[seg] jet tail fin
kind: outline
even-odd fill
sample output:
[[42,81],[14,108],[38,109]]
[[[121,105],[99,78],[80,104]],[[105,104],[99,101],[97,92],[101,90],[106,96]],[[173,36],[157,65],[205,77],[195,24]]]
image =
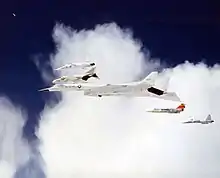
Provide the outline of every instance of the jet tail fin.
[[95,73],[91,76],[96,78],[99,79],[101,78]]
[[84,73],[88,74],[94,74],[95,72],[96,67],[93,67]]
[[142,80],[142,83],[149,83],[153,85],[154,85],[156,79],[158,75],[158,73],[159,72],[156,71],[152,72],[146,77]]
[[185,105],[186,104],[182,103],[175,109],[185,109]]
[[91,74],[87,74],[82,77],[82,80],[86,81],[90,78],[93,77],[99,79],[100,79],[98,75],[95,73]]
[[206,119],[206,121],[208,121],[212,120],[211,117],[211,115],[209,114]]

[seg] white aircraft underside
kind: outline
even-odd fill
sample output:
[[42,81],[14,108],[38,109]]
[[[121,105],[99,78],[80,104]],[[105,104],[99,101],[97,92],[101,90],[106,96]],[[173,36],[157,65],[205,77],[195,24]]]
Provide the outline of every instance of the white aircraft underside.
[[156,88],[146,85],[147,86],[139,87],[132,86],[122,87],[112,86],[108,88],[97,88],[89,89],[84,91],[84,95],[91,96],[101,97],[102,96],[122,96],[141,97],[154,97],[162,99],[176,101],[180,101],[180,99],[175,93],[171,92],[165,92]]

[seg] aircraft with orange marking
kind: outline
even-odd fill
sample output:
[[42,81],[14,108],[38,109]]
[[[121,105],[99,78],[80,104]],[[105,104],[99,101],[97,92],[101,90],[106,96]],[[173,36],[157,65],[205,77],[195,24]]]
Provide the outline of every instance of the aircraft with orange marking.
[[169,113],[174,114],[179,113],[183,111],[184,111],[185,107],[185,104],[181,103],[177,108],[156,108],[152,110],[147,111],[147,112],[156,113]]

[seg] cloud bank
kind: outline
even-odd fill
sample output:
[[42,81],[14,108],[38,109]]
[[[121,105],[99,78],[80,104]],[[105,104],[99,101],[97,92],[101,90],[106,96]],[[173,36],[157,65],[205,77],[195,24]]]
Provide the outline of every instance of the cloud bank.
[[7,98],[1,96],[0,101],[0,177],[5,178],[12,178],[16,173],[16,171],[28,161],[30,156],[30,149],[27,142],[22,136],[22,129],[25,123],[25,118],[26,118],[23,111],[19,108],[18,107],[13,105]]
[[[198,177],[203,178],[210,177],[214,178],[220,176],[220,142],[219,138],[220,133],[219,124],[220,111],[218,105],[220,97],[219,91],[220,87],[220,72],[218,64],[210,69],[203,63],[195,65],[187,62],[174,68],[168,68],[161,73],[159,85],[169,76],[170,80],[168,91],[175,91],[186,105],[186,111],[179,115],[153,114],[146,113],[145,109],[156,107],[175,107],[180,103],[151,98],[111,97],[96,98],[88,97],[72,92],[63,92],[61,102],[53,107],[46,106],[41,115],[40,127],[37,134],[41,142],[40,151],[45,164],[44,169],[47,178],[58,178],[62,177],[69,178],[87,178],[111,177],[120,178],[153,177],[162,178],[186,177],[191,178]],[[93,30],[76,31],[62,25],[57,25],[54,30],[54,40],[57,46],[57,50],[51,60],[51,66],[55,68],[70,62],[81,62],[87,60],[94,61],[97,65],[97,72],[101,79],[100,83],[117,83],[137,80],[157,68],[162,67],[159,61],[155,61],[146,57],[142,51],[142,44],[133,38],[130,31],[119,28],[115,23],[96,26]],[[187,120],[189,116],[194,116],[198,119],[204,119],[210,113],[215,121],[213,125],[184,125],[180,122]],[[72,74],[74,70],[67,70],[56,75],[63,75]]]

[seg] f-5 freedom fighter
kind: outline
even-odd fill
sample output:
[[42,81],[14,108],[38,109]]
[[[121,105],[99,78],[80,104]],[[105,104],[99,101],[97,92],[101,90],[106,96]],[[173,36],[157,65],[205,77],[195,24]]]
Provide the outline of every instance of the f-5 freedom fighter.
[[68,69],[72,68],[77,67],[84,69],[92,67],[96,66],[95,65],[95,63],[93,62],[83,62],[79,63],[73,63],[67,64],[61,67],[54,69],[57,71],[64,69]]
[[157,77],[158,72],[151,72],[146,78],[141,81],[134,82],[121,84],[103,84],[97,85],[86,83],[65,84],[57,84],[49,88],[39,90],[42,91],[66,91],[70,90],[74,91],[84,91],[84,95],[89,96],[99,97],[106,96],[120,96],[141,97],[155,97],[161,99],[175,101],[180,101],[180,98],[173,92],[167,92],[154,87],[155,81],[156,75]]
[[210,113],[205,120],[196,120],[192,119],[188,121],[182,123],[185,124],[197,123],[200,124],[210,124],[214,122],[214,120],[212,120]]
[[88,71],[84,74],[79,75],[67,76],[63,76],[59,78],[52,81],[53,84],[59,84],[68,82],[75,83],[84,83],[88,81],[88,79],[93,78],[91,77],[98,79],[99,79],[99,78],[96,73],[95,71],[96,67],[95,66],[93,67]]
[[181,112],[184,111],[185,107],[185,104],[181,103],[183,104],[181,104],[176,108],[164,108],[166,109],[162,108],[156,108],[152,110],[147,111],[147,112],[156,113],[167,113],[176,114]]

